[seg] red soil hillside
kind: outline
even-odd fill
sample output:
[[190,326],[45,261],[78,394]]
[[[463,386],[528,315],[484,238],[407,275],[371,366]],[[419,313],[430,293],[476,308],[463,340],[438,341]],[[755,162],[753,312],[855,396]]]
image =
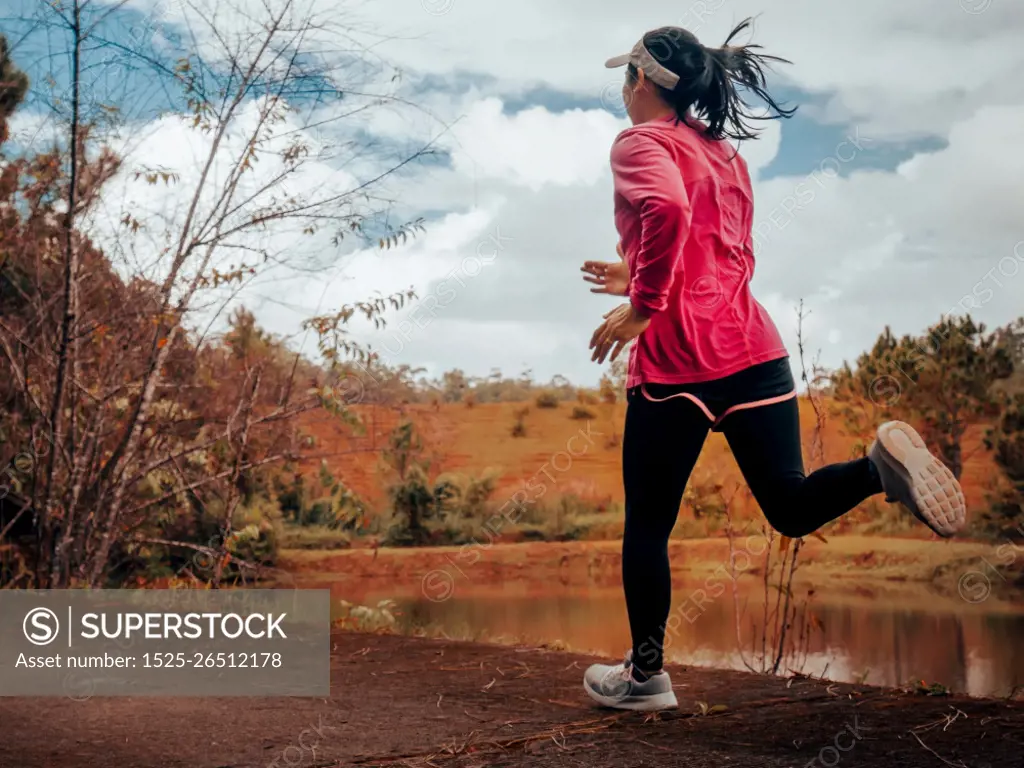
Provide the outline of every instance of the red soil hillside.
[[[585,406],[596,415],[591,421],[571,419],[574,403],[563,403],[553,409],[543,409],[529,403],[525,437],[511,437],[516,412],[527,406],[523,403],[494,403],[468,407],[463,404],[444,405],[437,409],[430,405],[413,405],[396,408],[363,406],[357,410],[366,425],[365,434],[353,438],[351,429],[323,411],[308,414],[303,428],[316,437],[317,447],[303,466],[314,473],[321,460],[354,491],[374,503],[382,502],[386,475],[381,468],[379,449],[386,444],[389,431],[407,417],[417,425],[428,454],[434,458],[432,472],[452,471],[477,475],[490,468],[502,474],[494,499],[501,501],[526,486],[531,477],[546,486],[548,497],[571,493],[593,501],[622,501],[620,437],[626,404]],[[963,451],[967,458],[962,481],[969,505],[975,509],[987,506],[986,493],[997,481],[999,472],[981,443],[983,427],[970,428]],[[723,483],[727,489],[743,482],[722,434],[710,435],[694,477]],[[830,419],[824,431],[825,456],[829,462],[849,459],[856,440],[842,434],[838,420]],[[802,399],[800,404],[805,450],[808,463],[815,418],[809,403]]]

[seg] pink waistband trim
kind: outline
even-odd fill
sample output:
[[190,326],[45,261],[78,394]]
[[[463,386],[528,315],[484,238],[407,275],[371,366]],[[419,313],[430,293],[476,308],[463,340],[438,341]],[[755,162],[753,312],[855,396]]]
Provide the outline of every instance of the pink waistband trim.
[[646,389],[645,385],[641,384],[641,391],[645,398],[653,402],[663,402],[678,397],[682,397],[691,401],[699,407],[713,423],[715,420],[715,416],[700,399],[690,393],[685,392],[679,393],[663,398],[655,398],[649,395]]
[[646,387],[642,383],[641,390],[645,398],[653,402],[663,402],[678,397],[686,398],[698,406],[712,422],[712,427],[716,426],[728,415],[736,411],[775,404],[795,398],[797,394],[795,389],[789,393],[771,398],[736,405],[731,407],[716,418],[707,406],[696,396],[687,392],[678,393],[664,398],[654,398],[646,391]]

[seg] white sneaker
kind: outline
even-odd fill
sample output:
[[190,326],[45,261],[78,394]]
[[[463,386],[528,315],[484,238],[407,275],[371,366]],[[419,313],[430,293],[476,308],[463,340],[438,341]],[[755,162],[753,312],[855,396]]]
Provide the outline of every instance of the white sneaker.
[[920,520],[940,536],[949,538],[963,528],[966,522],[966,506],[962,488],[947,466],[928,451],[922,438],[912,427],[902,421],[889,421],[879,427],[876,440],[869,451],[869,458],[876,466],[888,501],[902,503]]
[[586,670],[584,678],[584,689],[591,698],[603,706],[618,709],[640,711],[651,711],[675,708],[678,704],[668,673],[662,671],[650,676],[646,682],[640,682],[634,679],[632,673],[631,650],[626,655],[623,663],[614,666],[599,664],[592,665]]

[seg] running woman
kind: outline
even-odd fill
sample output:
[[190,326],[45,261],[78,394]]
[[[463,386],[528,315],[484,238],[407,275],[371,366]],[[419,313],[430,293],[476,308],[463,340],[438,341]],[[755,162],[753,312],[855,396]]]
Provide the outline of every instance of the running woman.
[[[752,21],[739,23],[721,48],[706,48],[687,30],[669,26],[646,33],[630,53],[607,61],[608,68],[627,66],[623,95],[632,126],[618,136],[612,148],[615,222],[620,239],[618,263],[586,262],[581,269],[595,292],[629,297],[629,301],[609,313],[590,341],[594,361],[614,360],[630,340],[623,456],[625,503],[622,575],[633,646],[621,665],[593,665],[585,672],[584,690],[600,704],[622,709],[655,710],[678,705],[663,663],[664,636],[671,603],[671,576],[667,545],[689,477],[710,430],[723,432],[745,479],[772,528],[793,539],[810,534],[876,493],[901,503],[939,536],[950,537],[965,525],[964,494],[949,469],[929,453],[917,431],[897,420],[882,425],[867,457],[805,473],[801,449],[797,395],[786,349],[772,320],[749,291],[755,261],[752,243],[753,198],[747,165],[727,139],[756,139],[750,120],[792,116],[766,92],[765,67],[786,60],[758,53],[759,45],[729,45]],[[756,94],[770,109],[765,117],[748,113],[738,88]]]

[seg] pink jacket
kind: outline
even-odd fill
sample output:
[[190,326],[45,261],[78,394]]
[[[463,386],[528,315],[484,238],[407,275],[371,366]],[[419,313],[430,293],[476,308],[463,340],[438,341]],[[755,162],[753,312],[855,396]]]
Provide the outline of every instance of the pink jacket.
[[753,298],[748,286],[754,270],[752,239],[753,199],[747,166],[729,142],[706,139],[697,129],[671,118],[636,125],[620,133],[613,145],[610,157],[614,180],[615,223],[630,270],[630,302],[643,314],[652,318],[649,328],[634,342],[629,361],[628,388],[644,383],[681,384],[719,379],[757,364],[788,355],[781,338],[766,310]]

